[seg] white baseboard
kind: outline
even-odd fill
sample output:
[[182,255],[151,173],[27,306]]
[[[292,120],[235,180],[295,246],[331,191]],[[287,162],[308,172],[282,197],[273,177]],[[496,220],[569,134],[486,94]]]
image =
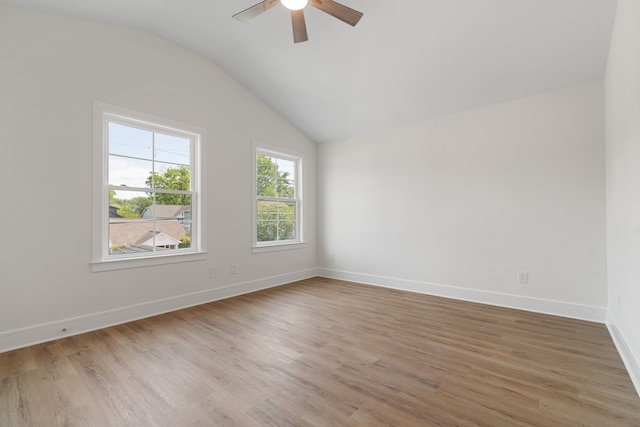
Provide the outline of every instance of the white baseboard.
[[615,345],[621,357],[638,395],[640,398],[640,370],[639,359],[635,358],[622,334],[619,329],[615,320],[610,313],[607,316],[607,320],[606,324]]
[[606,307],[591,306],[537,298],[457,287],[439,284],[351,272],[322,268],[318,268],[318,276],[395,289],[443,297],[498,306],[589,321],[605,323],[606,319]]
[[56,339],[92,331],[148,317],[206,303],[285,284],[317,276],[317,271],[315,268],[231,285],[149,302],[61,320],[31,326],[0,333],[0,353]]

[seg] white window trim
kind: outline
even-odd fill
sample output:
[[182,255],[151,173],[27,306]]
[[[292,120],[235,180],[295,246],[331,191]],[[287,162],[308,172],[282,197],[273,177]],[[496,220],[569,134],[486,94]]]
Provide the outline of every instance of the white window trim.
[[[150,266],[171,263],[186,262],[206,259],[206,232],[205,211],[206,203],[203,183],[206,183],[205,168],[200,166],[206,164],[206,130],[190,125],[94,100],[93,111],[93,189],[92,260],[91,264],[93,272]],[[123,119],[128,122],[151,125],[156,129],[164,129],[169,132],[190,133],[197,137],[194,145],[191,175],[193,184],[192,211],[196,213],[196,239],[192,239],[194,246],[190,249],[169,254],[165,253],[151,256],[143,254],[124,257],[108,255],[108,230],[105,225],[109,222],[108,189],[107,183],[108,167],[108,147],[106,143],[107,131],[106,127],[107,117]]]
[[[252,199],[251,203],[252,209],[252,253],[260,253],[267,252],[299,249],[307,247],[304,238],[304,226],[303,171],[305,160],[303,154],[289,150],[264,144],[257,141],[252,141],[251,159],[252,177],[252,190],[251,195]],[[296,197],[298,201],[297,208],[296,235],[296,239],[283,241],[261,242],[257,242],[257,181],[256,158],[259,153],[296,161],[297,168],[296,173]]]

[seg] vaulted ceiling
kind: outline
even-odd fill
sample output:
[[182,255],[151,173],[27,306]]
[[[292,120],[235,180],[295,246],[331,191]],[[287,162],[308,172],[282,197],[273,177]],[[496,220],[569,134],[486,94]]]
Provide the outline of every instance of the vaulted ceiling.
[[608,0],[340,0],[343,4],[363,12],[364,16],[356,27],[351,27],[310,6],[305,9],[309,42],[293,44],[289,11],[279,4],[249,22],[237,22],[232,15],[254,4],[257,0],[0,0],[0,5],[24,8],[146,30],[208,58],[224,69],[316,142],[340,139],[404,123],[470,109],[502,101],[603,79],[617,1]]

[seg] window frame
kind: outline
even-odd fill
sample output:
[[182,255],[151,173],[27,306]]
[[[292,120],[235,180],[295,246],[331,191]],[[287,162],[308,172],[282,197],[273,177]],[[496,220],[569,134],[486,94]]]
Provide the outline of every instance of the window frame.
[[[304,156],[299,153],[253,141],[252,144],[252,162],[251,160],[252,174],[252,250],[253,253],[297,249],[306,247],[306,243],[304,239],[304,218],[303,187],[303,176]],[[295,225],[295,239],[258,242],[258,222],[257,217],[259,197],[257,193],[257,156],[260,154],[285,160],[293,161],[295,165],[294,194],[294,199],[287,198],[282,201],[295,201],[296,216]]]
[[[206,259],[206,230],[204,217],[205,198],[204,183],[206,182],[203,165],[205,161],[205,130],[191,125],[159,117],[94,100],[93,147],[93,192],[92,269],[95,272],[118,269],[140,267]],[[133,254],[109,254],[109,190],[113,187],[108,183],[109,153],[108,128],[109,123],[113,123],[170,135],[188,137],[193,141],[190,153],[191,197],[192,223],[190,247],[175,250]],[[155,190],[161,193],[179,190]]]

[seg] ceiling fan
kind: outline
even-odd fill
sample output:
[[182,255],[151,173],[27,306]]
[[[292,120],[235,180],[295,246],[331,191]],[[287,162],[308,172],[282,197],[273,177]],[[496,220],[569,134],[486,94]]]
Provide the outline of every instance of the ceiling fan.
[[308,40],[305,20],[303,10],[309,2],[316,8],[354,27],[363,15],[362,13],[336,2],[332,0],[264,0],[232,16],[242,22],[248,21],[276,5],[279,1],[287,8],[291,11],[294,43],[304,42]]

